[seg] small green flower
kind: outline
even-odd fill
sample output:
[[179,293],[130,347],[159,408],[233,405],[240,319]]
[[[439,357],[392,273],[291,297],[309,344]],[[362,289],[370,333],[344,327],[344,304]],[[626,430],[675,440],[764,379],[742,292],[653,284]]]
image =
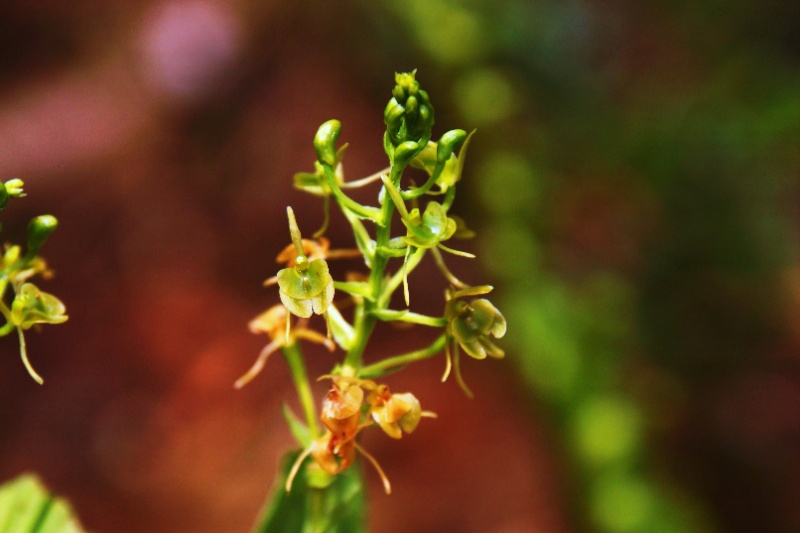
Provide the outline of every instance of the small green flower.
[[493,343],[492,338],[502,338],[506,331],[506,321],[502,314],[488,299],[476,299],[469,303],[462,300],[454,300],[449,303],[446,315],[449,325],[449,332],[467,354],[476,359],[484,359],[488,356],[498,359],[504,357],[504,351]]
[[299,256],[296,266],[281,270],[278,274],[278,282],[280,289],[280,298],[286,308],[298,317],[307,318],[313,314],[324,314],[332,302],[334,295],[334,287],[332,278],[329,273],[327,263],[320,258],[309,263],[304,256]]
[[297,252],[294,266],[283,269],[277,273],[277,281],[280,289],[279,293],[282,303],[293,314],[302,318],[307,318],[314,314],[324,314],[332,302],[334,295],[334,287],[333,280],[329,272],[327,262],[323,259],[316,259],[310,262],[304,253],[302,238],[291,207],[287,207],[287,212],[292,240]]
[[[493,289],[489,285],[479,287],[469,287],[452,293],[448,291],[448,299],[445,311],[445,318],[447,322],[446,332],[448,339],[446,346],[447,365],[442,381],[446,380],[452,367],[454,367],[457,381],[466,394],[472,398],[472,393],[464,382],[460,372],[459,347],[474,359],[497,358],[504,358],[505,352],[494,343],[492,338],[501,338],[506,334],[507,325],[504,316],[488,299],[482,298],[467,302],[461,298],[486,294]],[[451,345],[455,356],[451,359]]]
[[415,208],[410,211],[406,221],[406,226],[408,231],[407,236],[402,239],[409,246],[426,249],[434,247],[453,236],[457,228],[456,220],[448,217],[442,205],[432,200],[426,207],[424,212],[421,216],[419,209]]
[[41,215],[34,218],[29,222],[27,230],[27,239],[28,255],[35,255],[50,235],[56,230],[58,223],[56,217],[49,215]]
[[58,298],[51,294],[41,291],[32,283],[23,283],[11,305],[11,319],[13,324],[22,329],[28,329],[34,325],[40,323],[57,324],[65,322],[68,318],[65,314],[65,306]]

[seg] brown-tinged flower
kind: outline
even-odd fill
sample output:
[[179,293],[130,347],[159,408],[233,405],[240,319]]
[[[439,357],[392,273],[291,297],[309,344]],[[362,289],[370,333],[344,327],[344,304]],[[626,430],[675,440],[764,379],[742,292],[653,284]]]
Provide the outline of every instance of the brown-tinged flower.
[[287,334],[287,326],[288,316],[287,309],[282,305],[278,304],[268,309],[249,322],[248,326],[250,331],[255,334],[265,334],[272,340],[262,350],[251,368],[240,378],[235,383],[235,388],[241,388],[248,383],[260,373],[270,355],[280,348],[294,344],[298,338],[326,346],[332,352],[335,348],[334,343],[324,335],[306,327],[307,321],[301,320],[296,327]]

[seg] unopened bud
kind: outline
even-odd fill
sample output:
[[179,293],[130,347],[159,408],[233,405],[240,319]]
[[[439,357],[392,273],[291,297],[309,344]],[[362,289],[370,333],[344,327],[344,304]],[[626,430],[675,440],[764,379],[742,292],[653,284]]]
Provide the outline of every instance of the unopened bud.
[[467,135],[464,130],[456,129],[447,132],[443,134],[437,145],[437,160],[440,164],[446,162],[450,157],[457,146],[463,142]]
[[412,141],[407,141],[397,146],[394,152],[393,164],[395,165],[404,166],[421,151],[419,143]]
[[58,222],[55,216],[49,215],[42,215],[34,218],[29,222],[27,231],[28,235],[27,242],[28,254],[36,254],[52,232],[57,228]]
[[336,152],[335,145],[341,131],[341,123],[334,119],[323,123],[319,128],[314,139],[314,145],[317,155],[318,160],[331,166],[334,166],[336,161]]

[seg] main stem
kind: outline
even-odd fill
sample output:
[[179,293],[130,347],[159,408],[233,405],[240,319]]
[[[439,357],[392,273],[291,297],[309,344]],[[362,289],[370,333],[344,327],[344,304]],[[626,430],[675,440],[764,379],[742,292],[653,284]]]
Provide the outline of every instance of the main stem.
[[[380,194],[381,204],[379,218],[376,228],[376,250],[369,279],[369,288],[372,298],[363,300],[356,308],[354,319],[354,337],[353,342],[345,357],[343,365],[343,373],[356,375],[362,366],[363,352],[377,320],[371,312],[381,305],[386,305],[387,298],[383,298],[384,284],[384,273],[390,257],[381,252],[382,247],[388,247],[391,236],[391,223],[395,208],[394,204],[384,186]],[[396,186],[399,182],[404,168],[393,164],[390,170],[390,179]]]
[[312,439],[316,438],[319,434],[315,404],[307,374],[301,353],[297,343],[282,347],[282,352],[290,370],[298,395],[309,430],[310,436]]

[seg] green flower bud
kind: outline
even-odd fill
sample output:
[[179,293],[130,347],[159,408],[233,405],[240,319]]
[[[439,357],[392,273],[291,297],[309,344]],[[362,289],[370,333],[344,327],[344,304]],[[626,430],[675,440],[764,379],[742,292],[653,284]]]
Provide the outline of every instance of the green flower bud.
[[405,103],[406,114],[410,117],[415,117],[419,109],[419,102],[415,96],[410,96]]
[[0,211],[4,208],[10,198],[19,198],[25,196],[22,188],[24,184],[22,180],[18,179],[11,179],[4,183],[0,181]]
[[9,196],[12,198],[20,198],[26,195],[23,191],[24,183],[21,179],[15,179],[7,180],[4,184]]
[[392,93],[395,100],[400,101],[404,99],[405,97],[405,92],[401,86],[397,85],[394,86]]
[[396,73],[395,78],[396,86],[393,92],[396,96],[396,91],[400,90],[401,95],[398,99],[398,101],[404,102],[409,95],[414,95],[418,94],[419,88],[419,83],[416,81],[415,76],[416,70],[409,73]]
[[467,136],[466,132],[464,130],[456,129],[445,133],[438,142],[437,149],[437,162],[442,163],[447,162],[457,146],[461,144]]
[[407,141],[400,144],[395,148],[392,161],[396,165],[405,166],[411,160],[421,151],[419,143],[412,141]]
[[387,134],[385,140],[385,150],[391,159],[393,150],[389,146],[397,147],[404,142],[413,141],[423,146],[429,141],[433,122],[433,110],[427,93],[419,88],[419,84],[415,79],[415,72],[409,73],[399,73],[395,75],[396,84],[392,92],[393,97],[387,106],[384,113],[384,120],[387,126]]
[[16,245],[11,246],[7,247],[4,253],[2,263],[4,268],[7,268],[14,264],[21,256],[21,251],[20,246]]
[[335,145],[341,131],[341,123],[334,119],[323,123],[319,128],[314,139],[314,145],[317,155],[318,160],[331,166],[335,166],[336,162],[336,150]]
[[27,241],[28,253],[36,254],[52,232],[57,228],[58,222],[54,216],[50,215],[42,215],[34,218],[29,222],[27,231],[28,235]]
[[388,103],[384,112],[384,121],[387,126],[395,129],[399,128],[401,120],[405,112],[405,108],[399,104],[397,100],[393,98]]

